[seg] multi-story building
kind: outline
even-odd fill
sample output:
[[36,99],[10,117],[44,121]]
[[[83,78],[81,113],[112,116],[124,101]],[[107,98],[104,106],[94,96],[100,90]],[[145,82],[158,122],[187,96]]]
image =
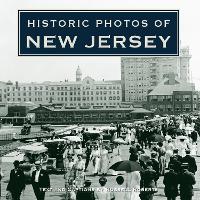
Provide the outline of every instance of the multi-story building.
[[174,74],[169,74],[168,78],[166,78],[159,84],[149,93],[147,98],[148,100],[148,108],[162,114],[171,114],[188,113],[197,111],[199,106],[199,95],[197,91],[195,91],[195,89],[194,84],[184,82],[177,78],[176,79]]
[[120,104],[122,100],[121,89],[121,80],[111,81],[96,81],[90,77],[85,77],[82,81],[82,74],[79,66],[76,73],[76,81],[71,82],[67,81],[59,82],[54,82],[32,83],[19,83],[17,82],[13,84],[12,82],[3,83],[2,81],[0,84],[0,104],[12,102],[32,102],[38,105],[41,104],[45,105],[46,104],[58,104],[67,106],[72,107],[80,106],[103,105],[116,105]]
[[147,95],[149,91],[154,89],[156,85],[162,81],[169,73],[174,73],[182,80],[189,82],[191,81],[190,78],[189,61],[191,57],[189,53],[189,48],[188,47],[180,49],[180,56],[176,57],[121,57],[121,70],[122,92],[122,101],[133,102],[145,102],[147,99]]

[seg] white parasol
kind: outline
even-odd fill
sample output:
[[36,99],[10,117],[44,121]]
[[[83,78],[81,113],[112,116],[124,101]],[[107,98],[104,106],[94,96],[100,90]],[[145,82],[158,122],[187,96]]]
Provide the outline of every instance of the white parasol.
[[22,151],[20,152],[35,154],[40,154],[48,151],[48,148],[42,145],[40,146],[36,146],[26,145],[28,146],[24,146],[18,147],[18,150]]
[[76,136],[66,136],[62,139],[65,139],[72,142],[81,142],[82,141],[80,137]]

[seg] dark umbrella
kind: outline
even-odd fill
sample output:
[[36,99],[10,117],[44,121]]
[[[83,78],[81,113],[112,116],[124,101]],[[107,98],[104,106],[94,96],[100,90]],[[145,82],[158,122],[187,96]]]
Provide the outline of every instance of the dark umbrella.
[[109,168],[116,171],[124,171],[128,172],[139,171],[143,171],[143,169],[138,162],[126,160],[124,161],[120,161],[114,164]]

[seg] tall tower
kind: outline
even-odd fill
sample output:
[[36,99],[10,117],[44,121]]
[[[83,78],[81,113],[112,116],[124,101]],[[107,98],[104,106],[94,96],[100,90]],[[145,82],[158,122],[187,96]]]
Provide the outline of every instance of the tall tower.
[[189,51],[189,47],[185,47],[181,49],[180,52],[180,79],[185,81],[188,82],[192,82],[191,78],[190,63],[191,56]]
[[81,81],[82,77],[82,73],[80,68],[79,65],[76,71],[76,82],[77,82]]

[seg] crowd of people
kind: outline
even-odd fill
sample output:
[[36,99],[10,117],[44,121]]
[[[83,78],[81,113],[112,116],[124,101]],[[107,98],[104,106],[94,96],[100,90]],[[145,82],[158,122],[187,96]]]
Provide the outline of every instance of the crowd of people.
[[[151,200],[157,191],[157,183],[161,176],[164,176],[163,183],[165,187],[164,192],[168,200],[174,200],[179,194],[182,200],[188,199],[192,199],[193,193],[193,186],[195,183],[195,174],[197,170],[197,164],[196,166],[195,156],[200,155],[199,146],[200,145],[198,132],[195,128],[195,121],[189,116],[177,116],[179,117],[164,118],[157,124],[149,124],[149,125],[142,123],[134,127],[124,127],[120,125],[116,132],[113,134],[112,141],[121,137],[121,132],[125,132],[124,142],[130,146],[130,156],[129,160],[140,163],[144,171],[140,172],[137,171],[129,173],[119,172],[109,169],[116,162],[122,161],[121,154],[121,148],[119,144],[114,146],[111,156],[106,147],[106,145],[101,145],[101,147],[97,145],[92,147],[86,144],[86,157],[85,168],[81,168],[86,172],[89,167],[89,174],[93,174],[95,177],[98,173],[104,178],[108,175],[114,175],[118,177],[119,173],[125,177],[125,188],[134,188],[133,192],[124,192],[125,198],[128,200],[140,200]],[[109,199],[114,199],[111,193]],[[144,191],[146,187],[151,191]],[[84,188],[84,180],[82,185],[79,186]]]
[[[154,194],[158,192],[158,180],[163,177],[162,181],[164,185],[164,193],[168,200],[174,200],[180,195],[181,200],[191,200],[193,195],[193,186],[196,182],[195,178],[195,174],[197,170],[197,165],[195,160],[195,156],[200,155],[200,146],[199,127],[198,122],[199,118],[194,120],[191,116],[164,117],[162,120],[154,120],[155,123],[141,123],[134,126],[125,126],[118,124],[116,126],[116,131],[111,133],[111,142],[113,142],[112,148],[107,144],[102,142],[102,138],[98,138],[97,142],[83,141],[82,145],[84,152],[80,151],[75,154],[72,152],[68,154],[65,160],[65,176],[64,174],[66,192],[65,199],[68,200],[83,200],[81,199],[93,200],[97,199],[102,200],[118,200],[123,198],[125,200],[153,200]],[[129,145],[129,152],[124,152],[130,155],[129,159],[130,163],[137,163],[141,166],[141,170],[134,170],[130,172],[126,170],[120,171],[109,169],[116,163],[122,161],[122,145]],[[39,183],[38,174],[45,174],[47,182],[42,188],[50,187],[50,183],[49,178],[45,171],[38,167],[32,174],[32,183],[34,192],[38,200],[44,200],[45,191],[38,190],[42,187]],[[16,168],[11,173],[7,190],[11,192],[14,200],[19,200],[21,193],[25,186],[20,186],[20,190],[13,190],[12,184],[14,175],[18,173]],[[99,182],[99,187],[95,189],[92,187],[94,178],[87,180],[91,176],[95,177],[100,175]],[[112,190],[106,186],[111,176],[115,176],[115,182],[112,186]],[[19,176],[23,176],[21,170]],[[84,136],[84,130],[81,134]]]

